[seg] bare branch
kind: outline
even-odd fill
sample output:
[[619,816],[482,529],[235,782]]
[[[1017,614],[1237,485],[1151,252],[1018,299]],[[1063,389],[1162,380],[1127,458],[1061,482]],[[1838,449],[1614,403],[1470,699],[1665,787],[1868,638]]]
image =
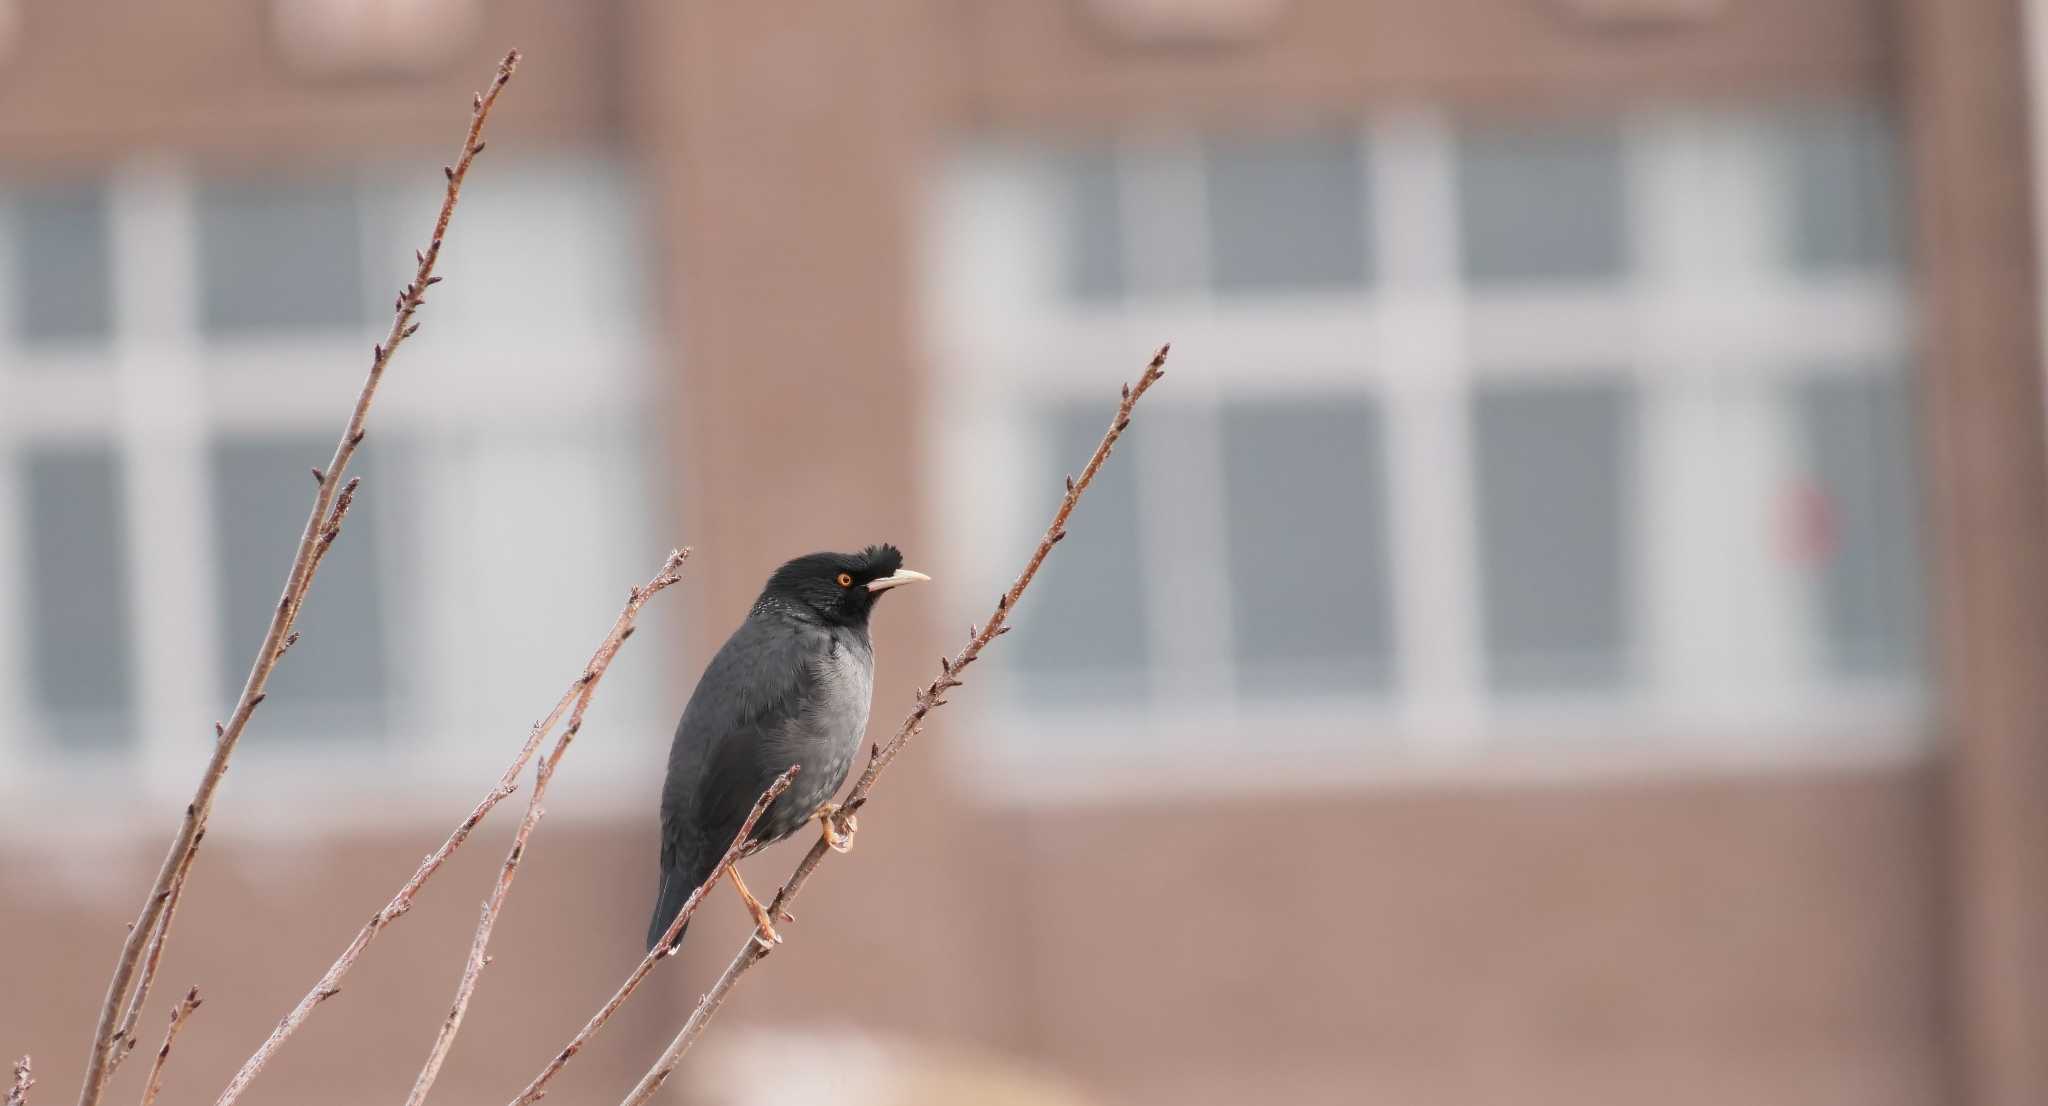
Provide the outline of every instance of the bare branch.
[[144,904],[119,953],[96,1026],[78,1101],[79,1106],[99,1106],[118,1046],[129,1034],[116,1032],[132,983],[139,994],[148,991],[152,968],[144,965],[145,951],[152,943],[160,946],[168,931],[167,914],[191,865],[191,856],[210,816],[215,795],[245,727],[264,696],[269,677],[287,641],[318,562],[335,537],[346,501],[336,504],[340,481],[363,438],[366,418],[391,356],[416,327],[413,319],[432,276],[466,171],[480,146],[482,131],[500,92],[513,74],[520,57],[516,49],[505,56],[487,93],[477,98],[458,162],[449,176],[429,247],[419,255],[415,278],[398,297],[388,338],[375,347],[368,373],[330,460],[316,483],[315,497],[280,598],[232,714],[220,730],[215,748]]
[[6,1106],[27,1106],[27,1094],[36,1082],[31,1076],[31,1057],[25,1054],[13,1065],[13,1078],[4,1101]]
[[[407,1101],[407,1106],[422,1106],[460,1030],[483,969],[491,962],[486,950],[533,831],[544,813],[542,802],[547,786],[572,741],[580,733],[588,705],[616,653],[634,628],[627,624],[614,640],[609,640],[579,678],[582,685],[570,717],[551,750],[535,767],[535,780],[524,815],[502,866],[490,900],[485,903],[456,995]],[[642,604],[657,587],[634,592]]]
[[194,847],[185,854],[182,868],[174,878],[166,903],[146,952],[139,979],[113,1043],[118,1047],[109,1057],[108,1074],[109,1078],[133,1051],[137,1043],[134,1031],[151,983],[156,975],[170,926],[188,873],[205,833],[203,828],[194,842]]
[[[1029,560],[1010,588],[1000,596],[993,614],[948,664],[942,664],[942,675],[919,690],[912,710],[889,740],[874,749],[869,764],[840,807],[850,814],[863,806],[880,775],[920,731],[929,712],[944,703],[943,693],[962,684],[959,673],[978,658],[984,646],[1007,630],[1006,622],[1054,546],[1064,537],[1068,518],[1128,426],[1135,404],[1162,377],[1170,347],[1162,345],[1135,386],[1126,385],[1111,424],[1080,475],[1072,478],[1061,504]],[[649,1071],[623,1101],[621,1106],[640,1106],[650,1100],[721,1007],[741,977],[767,955],[768,945],[750,935],[725,971],[707,993]],[[770,917],[778,916],[795,898],[831,849],[822,838],[809,850],[767,910]]]
[[[378,933],[412,908],[415,895],[470,834],[477,824],[500,802],[516,790],[518,778],[550,732],[575,703],[579,720],[582,705],[626,638],[631,635],[638,612],[652,598],[676,582],[688,549],[672,552],[659,574],[641,587],[633,589],[622,612],[590,660],[544,719],[534,725],[518,754],[495,785],[434,853],[428,856],[395,896],[367,922],[328,970],[242,1066],[216,1101],[216,1106],[231,1106],[277,1050],[306,1020],[318,1005],[339,992],[339,982]],[[567,733],[551,755],[559,756]]]
[[728,849],[705,882],[693,891],[652,951],[644,957],[609,1000],[521,1092],[510,1106],[529,1106],[544,1097],[546,1084],[554,1078],[624,1003],[656,965],[670,955],[673,943],[700,903],[729,867],[742,856],[751,837],[755,824],[768,808],[789,786],[799,771],[799,766],[792,766],[774,781],[753,806]]
[[141,1101],[141,1106],[152,1106],[161,1089],[164,1069],[176,1036],[190,1016],[203,1003],[196,986],[191,988],[177,1006],[172,1009],[164,1040],[153,1061]]

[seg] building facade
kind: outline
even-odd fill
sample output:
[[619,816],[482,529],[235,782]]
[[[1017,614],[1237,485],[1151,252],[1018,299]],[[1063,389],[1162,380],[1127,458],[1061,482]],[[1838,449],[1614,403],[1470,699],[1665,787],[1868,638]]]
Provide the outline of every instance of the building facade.
[[[1643,0],[896,2],[858,5],[374,5],[244,0],[199,12],[96,0],[18,6],[0,64],[8,217],[0,444],[0,711],[13,778],[0,784],[0,1039],[66,1086],[116,946],[238,677],[317,455],[425,225],[468,93],[507,45],[527,51],[449,239],[449,269],[379,409],[365,495],[277,704],[251,731],[178,924],[162,993],[197,982],[210,999],[172,1069],[192,1089],[217,1087],[492,777],[634,583],[675,543],[696,546],[685,583],[622,662],[557,788],[442,1094],[504,1101],[596,1007],[636,956],[652,872],[653,769],[691,680],[776,562],[796,551],[892,539],[938,579],[936,595],[893,597],[879,616],[878,728],[1005,581],[1126,380],[1164,339],[1177,359],[992,662],[882,784],[854,853],[823,869],[781,948],[743,988],[713,1034],[783,1027],[1053,1074],[1096,1102],[2040,1103],[2048,1087],[2048,810],[2048,537],[2026,31],[2020,2]],[[403,1094],[440,1018],[505,828],[470,848],[255,1087],[292,1103]],[[722,909],[694,925],[684,960],[562,1082],[575,1098],[622,1093],[741,939],[743,913]],[[729,1071],[739,1087],[788,1084],[772,1047]]]

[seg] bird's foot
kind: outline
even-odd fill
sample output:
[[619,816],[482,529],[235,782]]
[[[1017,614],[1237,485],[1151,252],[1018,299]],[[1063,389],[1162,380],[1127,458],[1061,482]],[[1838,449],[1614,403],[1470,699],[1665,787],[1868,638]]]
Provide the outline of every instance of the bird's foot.
[[[770,950],[784,940],[775,928],[769,912],[748,889],[740,875],[736,865],[728,865],[727,872],[757,924],[752,939],[765,951]],[[784,917],[793,922],[793,917],[784,912]]]
[[857,829],[857,816],[850,812],[844,811],[840,804],[829,803],[820,808],[816,816],[821,824],[825,841],[834,851],[842,853],[850,852]]

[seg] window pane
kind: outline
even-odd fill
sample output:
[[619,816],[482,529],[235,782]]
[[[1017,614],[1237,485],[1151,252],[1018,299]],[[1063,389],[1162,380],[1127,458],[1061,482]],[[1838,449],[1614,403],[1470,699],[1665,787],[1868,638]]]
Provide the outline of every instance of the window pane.
[[364,321],[360,227],[355,192],[346,185],[287,185],[248,183],[210,183],[199,189],[199,217],[202,325],[208,333],[229,334],[260,330],[353,327]]
[[1633,444],[1633,409],[1624,386],[1616,382],[1485,387],[1475,399],[1478,495],[1487,661],[1491,686],[1503,691],[1612,687],[1628,679],[1633,558],[1627,512]]
[[1888,120],[1873,111],[1844,111],[1797,116],[1791,125],[1790,164],[1792,256],[1798,267],[1814,270],[1895,265],[1899,246],[1896,154]]
[[[494,347],[535,340],[561,341],[567,320],[605,334],[639,333],[650,286],[640,198],[630,176],[605,157],[593,155],[571,159],[523,160],[513,155],[498,164],[489,186],[463,195],[460,245],[443,252],[437,272],[447,279],[430,293],[420,340],[450,356],[475,354],[482,342]],[[364,187],[354,198],[363,210],[365,256],[378,311],[388,311],[391,300],[414,273],[414,249],[433,224],[444,194],[442,179],[403,167],[375,171],[376,185]]]
[[[1017,652],[1021,669],[1046,678],[1031,681],[1027,706],[1060,701],[1138,700],[1145,694],[1147,656],[1136,515],[1135,454],[1144,447],[1127,438],[1113,464],[1105,465],[1072,516],[1070,534],[1044,566],[1042,582],[1033,588],[1029,608],[1019,608]],[[1099,403],[1060,405],[1039,415],[1039,433],[1052,464],[1076,473],[1099,442],[1107,424]]]
[[1224,292],[1251,292],[1360,284],[1367,278],[1364,221],[1365,188],[1358,143],[1343,138],[1302,136],[1277,139],[1240,139],[1211,145],[1207,158],[1207,198],[1214,284]]
[[1066,230],[1065,275],[1070,296],[1082,301],[1105,301],[1117,299],[1126,292],[1118,172],[1114,155],[1106,150],[1068,153],[1059,165],[1065,188],[1065,216],[1061,223]]
[[1916,544],[1916,497],[1905,381],[1899,379],[1833,378],[1807,381],[1796,396],[1813,480],[1823,498],[1828,525],[1819,590],[1827,660],[1836,671],[1849,675],[1900,675],[1917,669],[1920,654],[1922,577]]
[[1458,203],[1464,274],[1475,284],[1616,279],[1626,269],[1627,202],[1619,136],[1613,128],[1541,128],[1528,130],[1475,132],[1462,136],[1458,144]]
[[[317,581],[296,625],[304,636],[271,678],[264,710],[286,732],[322,735],[373,730],[383,719],[386,672],[380,588],[375,568],[378,539],[377,511],[360,499],[344,523],[344,531],[320,566]],[[309,507],[312,492],[309,466],[326,464],[333,446],[325,437],[233,438],[215,442],[212,457],[219,584],[226,622],[221,639],[223,693],[230,698],[239,692],[252,656],[267,629]],[[361,454],[351,471],[363,477],[365,494],[381,494],[374,469]]]
[[1334,398],[1266,403],[1234,403],[1223,409],[1222,426],[1229,537],[1229,568],[1239,691],[1255,697],[1318,691],[1386,691],[1393,678],[1384,432],[1378,410],[1360,398]]
[[134,681],[129,619],[126,536],[122,520],[120,473],[116,459],[109,449],[103,448],[39,449],[25,454],[23,474],[26,483],[31,683],[52,738],[67,744],[112,744],[132,739]]
[[107,198],[103,184],[78,183],[61,186],[41,186],[18,192],[14,206],[16,245],[13,256],[19,334],[29,343],[104,339],[111,327],[111,285]]

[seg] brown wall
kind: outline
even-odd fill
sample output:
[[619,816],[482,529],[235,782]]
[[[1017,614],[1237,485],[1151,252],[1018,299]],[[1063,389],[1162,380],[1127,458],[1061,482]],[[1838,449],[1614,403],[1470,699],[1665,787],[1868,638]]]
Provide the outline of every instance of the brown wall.
[[0,153],[14,173],[80,161],[94,163],[144,150],[181,150],[232,160],[348,163],[368,151],[408,155],[422,149],[455,151],[445,115],[486,81],[509,45],[525,45],[530,56],[491,131],[502,144],[576,142],[618,134],[623,86],[617,79],[622,28],[614,3],[554,4],[531,0],[489,3],[489,32],[453,42],[447,62],[424,72],[401,75],[362,73],[310,77],[287,64],[273,44],[268,0],[236,0],[194,5],[166,5],[128,0],[25,1],[13,51],[0,58]]

